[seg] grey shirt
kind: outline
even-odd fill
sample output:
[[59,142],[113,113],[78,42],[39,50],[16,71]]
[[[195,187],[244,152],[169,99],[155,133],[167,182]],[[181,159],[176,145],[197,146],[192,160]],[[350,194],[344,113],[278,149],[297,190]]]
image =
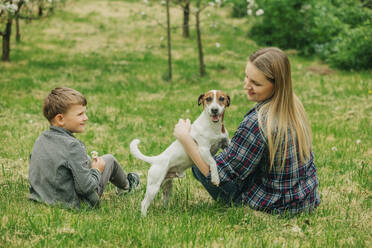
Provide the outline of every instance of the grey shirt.
[[31,154],[29,171],[30,193],[30,199],[53,205],[60,203],[71,208],[80,207],[81,200],[88,202],[91,206],[95,206],[99,200],[97,189],[100,181],[101,175],[97,169],[90,168],[91,160],[87,155],[85,146],[82,142],[75,138],[71,132],[63,128],[51,126],[49,130],[42,133],[38,138],[35,143]]

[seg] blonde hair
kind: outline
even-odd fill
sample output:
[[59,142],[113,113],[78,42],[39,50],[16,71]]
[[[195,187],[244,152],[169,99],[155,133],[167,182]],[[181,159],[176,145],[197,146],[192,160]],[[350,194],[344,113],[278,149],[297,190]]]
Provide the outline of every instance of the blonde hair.
[[[295,152],[299,154],[301,162],[305,162],[310,157],[312,140],[311,139],[311,130],[305,110],[301,102],[294,93],[292,87],[291,71],[289,59],[283,51],[277,48],[270,47],[260,49],[251,55],[249,60],[265,75],[268,80],[274,84],[274,93],[270,100],[263,104],[258,111],[258,119],[260,128],[266,135],[268,142],[270,161],[270,171],[274,165],[275,169],[283,169],[287,156],[288,147],[290,143],[295,147]],[[273,163],[278,160],[277,164]]]
[[87,102],[86,98],[79,92],[73,89],[65,87],[57,87],[48,94],[44,100],[43,107],[43,114],[50,123],[57,114],[65,114],[72,105],[81,105],[86,106]]

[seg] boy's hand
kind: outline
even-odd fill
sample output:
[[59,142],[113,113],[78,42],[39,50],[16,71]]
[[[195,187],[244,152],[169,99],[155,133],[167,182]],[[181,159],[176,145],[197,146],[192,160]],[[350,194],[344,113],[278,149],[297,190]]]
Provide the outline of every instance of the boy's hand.
[[97,169],[99,170],[101,174],[103,173],[105,165],[105,162],[102,157],[97,157],[93,159],[92,164],[92,168]]

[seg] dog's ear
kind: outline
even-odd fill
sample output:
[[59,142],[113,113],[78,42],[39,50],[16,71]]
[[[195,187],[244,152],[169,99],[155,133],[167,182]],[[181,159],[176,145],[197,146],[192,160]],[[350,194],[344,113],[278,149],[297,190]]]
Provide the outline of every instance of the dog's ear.
[[198,106],[200,106],[203,102],[203,100],[204,94],[201,94],[198,99]]
[[227,94],[227,102],[226,107],[229,107],[230,105],[230,98]]

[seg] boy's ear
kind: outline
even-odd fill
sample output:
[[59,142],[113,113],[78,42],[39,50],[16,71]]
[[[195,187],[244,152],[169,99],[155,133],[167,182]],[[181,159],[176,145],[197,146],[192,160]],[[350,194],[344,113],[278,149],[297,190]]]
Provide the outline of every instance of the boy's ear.
[[59,127],[63,126],[64,122],[64,118],[63,114],[58,114],[53,118],[52,122],[55,126],[59,126]]

